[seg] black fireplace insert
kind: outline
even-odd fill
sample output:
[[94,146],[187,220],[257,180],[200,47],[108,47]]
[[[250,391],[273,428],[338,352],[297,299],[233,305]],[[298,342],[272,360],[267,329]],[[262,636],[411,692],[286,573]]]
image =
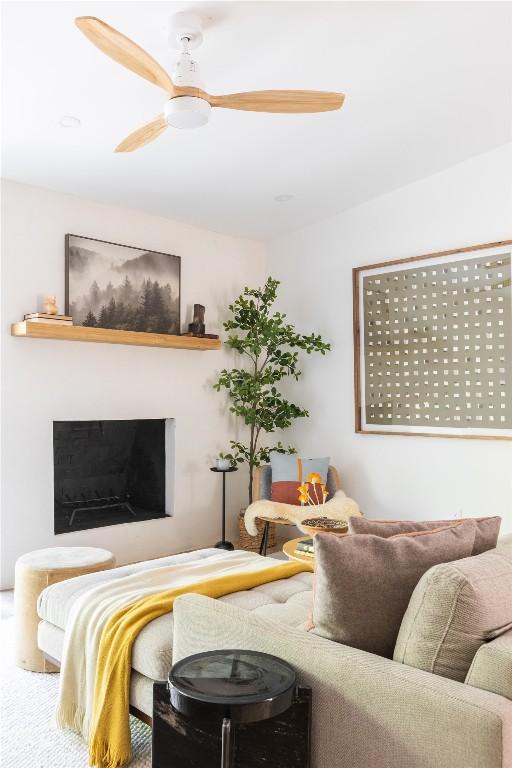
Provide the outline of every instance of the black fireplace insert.
[[170,503],[170,476],[173,430],[173,419],[140,419],[136,420],[63,421],[53,422],[54,478],[54,534],[169,516]]

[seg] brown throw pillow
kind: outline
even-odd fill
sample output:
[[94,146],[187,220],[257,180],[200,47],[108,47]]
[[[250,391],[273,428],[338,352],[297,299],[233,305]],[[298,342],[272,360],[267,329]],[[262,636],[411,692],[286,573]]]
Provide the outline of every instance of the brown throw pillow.
[[[371,534],[387,538],[402,533],[429,530],[447,526],[460,521],[446,520],[437,521],[373,520],[361,517],[349,521],[349,532],[356,534]],[[480,554],[496,547],[502,518],[498,516],[492,517],[466,518],[461,521],[474,520],[476,524],[475,538],[472,555]]]
[[315,579],[312,621],[315,633],[332,640],[392,659],[399,628],[413,591],[421,576],[434,565],[471,556],[476,528],[474,521],[463,521],[437,530],[403,534],[388,538],[371,535],[337,537],[326,533],[315,536]]

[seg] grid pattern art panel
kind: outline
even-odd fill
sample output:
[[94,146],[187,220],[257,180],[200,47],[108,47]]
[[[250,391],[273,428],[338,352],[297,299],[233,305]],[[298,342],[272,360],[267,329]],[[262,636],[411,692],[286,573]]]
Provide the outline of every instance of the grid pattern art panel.
[[512,357],[511,254],[503,253],[498,255],[467,258],[371,274],[363,277],[364,374],[366,423],[370,425],[468,429],[512,429],[512,400],[511,391]]

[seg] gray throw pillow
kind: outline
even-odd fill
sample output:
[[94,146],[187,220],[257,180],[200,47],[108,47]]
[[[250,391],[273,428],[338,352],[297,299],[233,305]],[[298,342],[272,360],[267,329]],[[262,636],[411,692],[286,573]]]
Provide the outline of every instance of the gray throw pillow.
[[434,565],[471,556],[475,534],[475,522],[465,520],[437,530],[404,534],[388,538],[366,535],[338,537],[327,533],[315,536],[315,577],[312,622],[314,633],[332,640],[392,659],[401,622],[414,589],[422,575]]
[[[417,531],[430,530],[453,524],[454,520],[421,521],[411,520],[374,520],[361,517],[349,520],[349,532],[359,534],[372,534],[387,538],[397,534]],[[477,555],[496,547],[502,518],[498,516],[491,517],[466,518],[462,521],[470,519],[476,522],[475,540],[472,554]]]
[[504,552],[494,550],[456,562],[437,565],[424,574],[415,589],[402,622],[393,655],[396,661],[446,677],[463,682],[467,674],[476,653],[482,645],[512,628],[512,557]]

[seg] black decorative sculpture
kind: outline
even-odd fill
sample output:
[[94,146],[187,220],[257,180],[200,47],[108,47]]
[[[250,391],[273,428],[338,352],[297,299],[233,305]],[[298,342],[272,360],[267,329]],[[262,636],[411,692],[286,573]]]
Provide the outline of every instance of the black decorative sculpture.
[[205,322],[204,324],[205,307],[200,304],[194,304],[193,322],[188,325],[189,332],[193,334],[205,334]]
[[196,336],[206,338],[217,339],[220,337],[216,334],[207,334],[205,331],[204,314],[205,316],[205,307],[200,304],[194,304],[193,322],[188,325],[188,332],[182,335],[191,336]]

